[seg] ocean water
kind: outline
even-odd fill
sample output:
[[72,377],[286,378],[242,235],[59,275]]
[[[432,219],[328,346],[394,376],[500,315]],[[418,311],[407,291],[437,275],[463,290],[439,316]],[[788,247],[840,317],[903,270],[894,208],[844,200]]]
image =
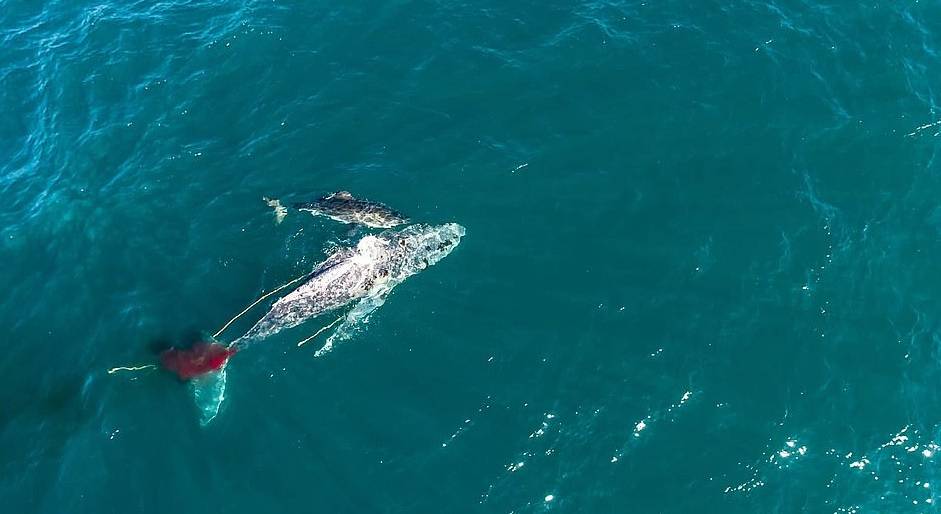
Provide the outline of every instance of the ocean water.
[[[934,1],[860,2],[833,0],[578,1],[253,1],[186,0],[113,2],[8,0],[0,3],[0,493],[4,512],[54,513],[277,512],[381,513],[688,512],[933,512],[941,498],[941,265],[941,165],[935,161],[941,135],[941,6]],[[331,352],[315,357],[329,333],[298,349],[295,343],[328,323],[330,315],[251,347],[231,360],[223,410],[204,428],[188,388],[163,370],[107,373],[108,368],[153,363],[159,350],[213,332],[262,293],[310,270],[327,252],[369,233],[292,210],[280,225],[262,197],[304,202],[340,189],[391,205],[421,223],[462,223],[468,234],[450,257],[399,285],[385,303]],[[230,340],[264,312],[262,305],[233,327]]]

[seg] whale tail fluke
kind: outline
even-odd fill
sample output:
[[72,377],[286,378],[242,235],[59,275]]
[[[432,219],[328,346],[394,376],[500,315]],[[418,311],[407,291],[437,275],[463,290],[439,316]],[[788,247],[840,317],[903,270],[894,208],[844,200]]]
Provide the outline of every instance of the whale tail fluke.
[[225,398],[226,380],[226,373],[225,364],[219,369],[194,378],[190,383],[196,405],[199,411],[199,421],[201,426],[207,426],[218,414]]
[[161,366],[177,375],[180,380],[188,382],[193,391],[195,401],[200,411],[200,423],[205,426],[214,419],[218,413],[225,396],[226,373],[225,368],[230,357],[238,351],[237,346],[226,346],[213,342],[200,342],[187,349],[170,348],[160,354]]

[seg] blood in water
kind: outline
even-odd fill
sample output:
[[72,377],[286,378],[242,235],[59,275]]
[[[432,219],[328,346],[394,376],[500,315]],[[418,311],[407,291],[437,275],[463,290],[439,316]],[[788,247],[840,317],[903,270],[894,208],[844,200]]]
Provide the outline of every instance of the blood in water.
[[200,342],[187,349],[170,348],[161,353],[160,358],[162,366],[173,372],[182,380],[188,380],[221,369],[227,361],[238,350],[215,343]]

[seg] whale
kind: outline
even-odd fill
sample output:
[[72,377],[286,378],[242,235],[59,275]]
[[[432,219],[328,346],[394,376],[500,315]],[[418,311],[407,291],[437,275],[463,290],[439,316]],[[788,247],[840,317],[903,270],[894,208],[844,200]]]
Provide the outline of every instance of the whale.
[[231,357],[252,345],[267,339],[285,330],[299,326],[324,314],[352,305],[351,310],[336,320],[345,322],[315,355],[319,356],[331,350],[338,333],[364,319],[384,303],[393,288],[408,278],[434,265],[454,251],[466,233],[465,228],[457,223],[448,223],[440,225],[414,224],[401,229],[387,230],[375,235],[366,235],[353,246],[338,248],[312,270],[295,289],[274,302],[268,311],[248,331],[225,346],[218,343],[198,345],[192,350],[175,351],[164,356],[165,366],[184,380],[192,383],[196,401],[201,412],[200,421],[204,426],[217,416],[225,395],[226,368]]
[[313,215],[321,215],[342,223],[362,225],[373,228],[391,228],[408,223],[408,218],[397,211],[383,204],[353,197],[348,191],[340,191],[325,196],[313,202],[295,203],[294,207],[299,210],[309,212]]
[[344,306],[356,300],[386,294],[396,285],[413,275],[435,264],[452,252],[460,242],[466,232],[463,226],[454,223],[435,226],[422,224],[412,225],[400,230],[365,236],[354,247],[338,249],[316,267],[307,280],[290,293],[276,301],[265,315],[245,334],[229,345],[240,349],[254,341],[264,339],[286,329],[294,327],[321,314]]

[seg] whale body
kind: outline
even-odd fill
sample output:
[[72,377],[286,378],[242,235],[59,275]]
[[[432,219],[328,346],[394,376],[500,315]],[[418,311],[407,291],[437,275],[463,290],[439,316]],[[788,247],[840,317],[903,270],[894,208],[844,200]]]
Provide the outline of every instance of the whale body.
[[293,206],[300,210],[310,212],[314,215],[322,215],[343,223],[363,225],[374,228],[391,228],[407,223],[408,219],[402,214],[381,203],[355,198],[347,191],[340,191],[323,197],[314,202],[298,203]]
[[337,250],[315,268],[301,285],[275,302],[267,313],[249,330],[226,347],[215,343],[166,355],[165,365],[184,380],[189,380],[200,412],[200,423],[205,426],[216,417],[225,398],[226,368],[230,357],[249,345],[301,324],[329,311],[355,304],[343,318],[344,322],[315,355],[321,355],[332,348],[334,340],[341,331],[348,336],[349,327],[363,320],[384,302],[392,288],[409,277],[433,265],[451,253],[460,242],[465,233],[465,228],[455,222],[436,226],[419,224],[363,237],[355,246]]
[[304,283],[274,303],[268,312],[244,335],[230,345],[243,346],[251,342],[269,337],[285,329],[292,328],[321,314],[344,306],[356,300],[387,294],[398,283],[436,263],[453,251],[465,233],[465,228],[455,222],[437,226],[418,224],[401,229],[363,237],[355,247],[337,250],[315,269]]

